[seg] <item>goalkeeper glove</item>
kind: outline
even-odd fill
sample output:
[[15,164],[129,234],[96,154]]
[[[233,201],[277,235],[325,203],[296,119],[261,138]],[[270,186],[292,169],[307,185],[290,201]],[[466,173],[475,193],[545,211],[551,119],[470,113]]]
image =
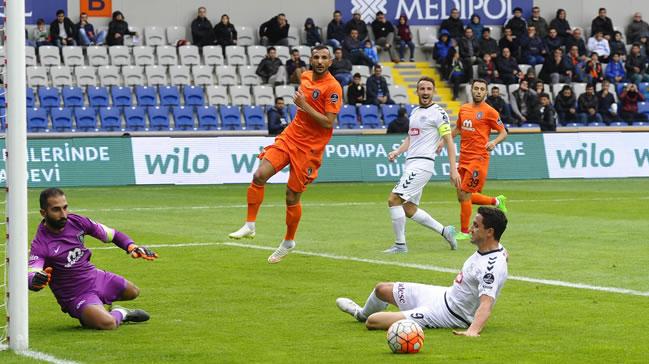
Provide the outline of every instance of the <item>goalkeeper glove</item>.
[[41,290],[48,285],[51,280],[51,274],[54,268],[48,267],[42,271],[36,272],[32,279],[31,286],[30,288],[35,291]]
[[154,260],[158,258],[158,254],[147,248],[143,246],[142,247],[138,246],[135,244],[130,244],[128,247],[127,253],[131,255],[132,258],[141,258],[147,260]]

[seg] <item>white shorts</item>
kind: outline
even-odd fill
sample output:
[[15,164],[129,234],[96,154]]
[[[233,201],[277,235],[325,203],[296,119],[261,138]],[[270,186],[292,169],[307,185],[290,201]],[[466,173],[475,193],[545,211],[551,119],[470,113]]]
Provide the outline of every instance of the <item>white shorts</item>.
[[424,188],[432,176],[434,169],[434,161],[426,159],[415,159],[406,161],[405,169],[400,180],[397,185],[393,188],[392,192],[401,196],[403,200],[419,205]]
[[393,288],[393,295],[399,309],[407,319],[410,319],[418,323],[423,328],[468,328],[469,324],[453,314],[448,307],[445,300],[446,287],[404,282],[395,282]]

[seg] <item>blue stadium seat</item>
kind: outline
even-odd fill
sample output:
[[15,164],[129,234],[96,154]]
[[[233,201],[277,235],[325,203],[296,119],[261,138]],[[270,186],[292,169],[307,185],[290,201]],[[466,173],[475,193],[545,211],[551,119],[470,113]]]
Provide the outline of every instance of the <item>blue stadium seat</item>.
[[204,106],[204,98],[203,87],[195,86],[191,86],[186,86],[183,88],[184,102],[186,106]]
[[89,105],[96,108],[101,107],[109,107],[109,98],[108,89],[105,87],[90,86],[87,90]]
[[645,114],[649,113],[649,102],[639,102],[638,105],[638,112],[641,113],[645,113]]
[[194,130],[194,120],[193,111],[191,107],[179,106],[175,106],[177,107],[173,107],[174,126],[175,130]]
[[373,129],[380,128],[381,124],[379,117],[379,111],[378,106],[374,105],[363,105],[359,107],[359,112],[361,121],[363,128],[369,129]]
[[48,119],[47,110],[44,108],[28,108],[27,111],[27,128],[28,132],[45,132],[48,127]]
[[220,107],[220,114],[222,122],[222,130],[241,130],[241,124],[240,111],[238,106],[224,105]]
[[28,108],[32,108],[34,107],[34,103],[35,97],[33,88],[29,87],[26,87],[26,107]]
[[288,110],[290,119],[292,120],[294,119],[297,112],[297,108],[296,105],[292,104],[288,104],[286,105]]
[[355,105],[343,105],[338,116],[338,124],[339,128],[350,129],[354,129],[358,128],[357,114]]
[[180,98],[178,88],[177,86],[161,86],[159,91],[160,97],[160,105],[167,106],[180,106]]
[[79,107],[75,109],[76,128],[77,131],[96,131],[97,127],[96,113],[94,108]]
[[413,109],[419,105],[413,104],[404,104],[403,107],[406,108],[407,113],[405,114],[409,117]]
[[625,121],[615,121],[610,123],[609,126],[616,127],[624,127],[629,126],[629,123]]
[[1,87],[0,88],[0,105],[5,105],[6,103],[6,92],[5,88]]
[[105,107],[99,107],[99,113],[101,125],[101,129],[104,131],[118,131],[122,129],[121,113],[119,108]]
[[124,113],[126,125],[125,129],[132,131],[146,130],[146,120],[145,107],[134,106],[132,107],[128,107],[124,109]]
[[621,94],[624,88],[625,87],[630,83],[623,82],[625,83],[617,83],[616,86],[616,91],[618,95],[622,95]]
[[649,97],[649,82],[642,82],[638,85],[638,89],[640,93],[642,93],[645,98]]
[[155,106],[157,101],[157,93],[155,87],[147,86],[143,86],[137,85],[139,86],[135,86],[135,93],[138,106]]
[[62,92],[63,102],[65,107],[82,107],[84,103],[84,97],[83,90],[79,87],[73,87],[63,87]]
[[52,126],[52,130],[59,132],[67,132],[71,131],[73,126],[72,115],[72,108],[60,107],[51,109]]
[[111,89],[112,103],[113,107],[130,107],[132,104],[132,98],[131,91],[130,87],[114,86]]
[[[529,123],[523,123],[521,126],[521,128],[535,128],[540,126],[538,124],[527,122]],[[577,124],[577,126],[581,126],[581,124]]]
[[637,121],[632,123],[632,126],[649,126],[649,122],[645,121]]
[[218,113],[216,107],[212,106],[205,106],[201,108],[197,108],[198,124],[198,128],[201,130],[216,130],[218,127]]
[[50,87],[40,87],[38,90],[38,94],[40,103],[40,107],[43,108],[48,107],[46,108],[59,107],[60,105],[60,97],[58,88]]
[[265,116],[263,107],[257,106],[244,106],[243,111],[246,127],[249,130],[261,130],[266,129]]
[[[574,122],[570,122],[572,123],[568,123],[564,126],[569,127],[580,127],[584,126],[583,124]],[[524,123],[523,125],[525,125]]]
[[156,107],[148,107],[149,125],[149,129],[154,130],[161,131],[170,129],[169,110],[167,107],[154,106]]
[[[5,124],[6,118],[6,110],[4,107],[0,107],[0,130],[3,131],[6,129],[6,122]],[[2,104],[3,106],[5,105],[3,104]]]
[[603,122],[591,122],[586,125],[589,127],[604,127],[607,125]]
[[385,104],[381,105],[381,107],[382,112],[384,125],[387,127],[388,125],[398,117],[398,112],[400,108],[400,106],[395,104]]

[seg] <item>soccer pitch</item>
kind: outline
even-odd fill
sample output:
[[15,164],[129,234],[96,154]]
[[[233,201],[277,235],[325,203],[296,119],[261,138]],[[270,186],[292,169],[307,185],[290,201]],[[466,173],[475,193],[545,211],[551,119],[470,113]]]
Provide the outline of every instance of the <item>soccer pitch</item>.
[[[484,193],[508,195],[509,225],[501,241],[510,253],[509,277],[481,338],[454,337],[449,329],[427,330],[423,351],[404,357],[391,354],[382,331],[371,332],[335,307],[336,297],[347,296],[362,304],[377,281],[410,281],[449,286],[466,258],[476,249],[465,241],[453,252],[441,237],[410,221],[406,227],[410,253],[396,256],[380,253],[394,241],[386,201],[393,184],[314,184],[303,196],[303,216],[297,235],[298,249],[279,264],[269,265],[265,260],[284,235],[284,185],[269,185],[258,219],[256,240],[228,241],[227,234],[239,228],[245,215],[246,185],[165,187],[65,188],[71,210],[126,232],[140,244],[154,246],[161,258],[153,262],[132,259],[112,245],[105,245],[89,237],[86,242],[93,250],[93,262],[97,267],[123,275],[141,288],[141,297],[123,306],[146,309],[152,320],[142,324],[127,324],[110,333],[80,329],[78,322],[61,312],[49,289],[30,294],[30,349],[59,358],[84,363],[141,363],[158,362],[206,363],[259,362],[296,363],[309,362],[373,363],[396,360],[423,362],[552,363],[603,362],[601,363],[646,362],[649,325],[646,316],[649,299],[649,199],[646,179],[599,180],[488,181]],[[420,206],[444,224],[459,224],[459,208],[452,186],[442,182],[428,184]],[[30,237],[38,224],[38,190],[30,190]],[[0,363],[26,363],[34,360],[0,351]]]

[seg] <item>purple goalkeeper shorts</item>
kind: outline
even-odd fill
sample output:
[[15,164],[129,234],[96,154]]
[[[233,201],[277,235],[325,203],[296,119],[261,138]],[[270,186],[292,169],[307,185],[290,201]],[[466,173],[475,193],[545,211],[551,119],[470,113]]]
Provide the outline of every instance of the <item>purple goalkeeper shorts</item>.
[[65,304],[61,306],[62,311],[67,313],[74,318],[80,319],[84,308],[88,305],[99,305],[110,304],[118,299],[126,288],[127,280],[121,276],[113,273],[97,269],[94,286],[89,290],[77,296]]

